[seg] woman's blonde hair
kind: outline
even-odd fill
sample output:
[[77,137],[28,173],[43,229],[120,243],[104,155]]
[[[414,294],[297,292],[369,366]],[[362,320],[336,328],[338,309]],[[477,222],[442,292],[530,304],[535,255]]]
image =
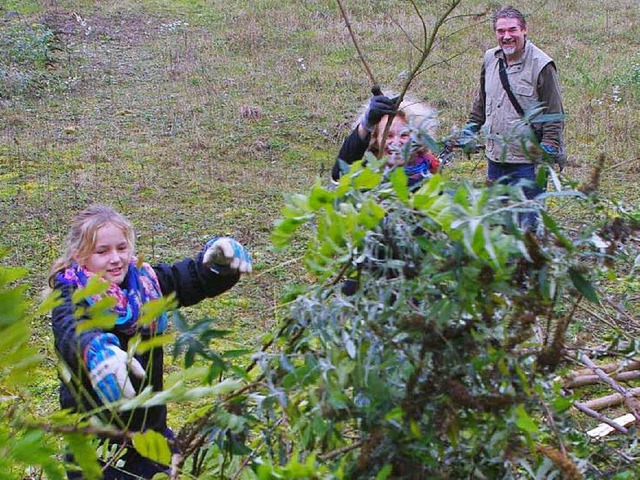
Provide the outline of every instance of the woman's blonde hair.
[[121,229],[132,251],[135,251],[135,234],[132,224],[122,215],[109,206],[97,204],[88,207],[75,216],[65,242],[65,251],[52,265],[49,281],[49,285],[53,287],[53,279],[57,273],[69,267],[75,260],[82,261],[89,257],[95,246],[98,230],[106,224],[111,224]]
[[[405,95],[398,109],[396,116],[402,118],[405,122],[411,126],[425,131],[430,136],[434,138],[436,134],[438,125],[437,110],[427,103]],[[371,138],[369,146],[369,150],[376,154],[380,147],[377,143],[380,131],[385,128],[386,122],[383,121],[376,125],[371,133]],[[364,116],[368,107],[368,102],[363,108],[354,125],[355,128],[364,121]],[[388,98],[393,98],[397,94],[387,94]]]

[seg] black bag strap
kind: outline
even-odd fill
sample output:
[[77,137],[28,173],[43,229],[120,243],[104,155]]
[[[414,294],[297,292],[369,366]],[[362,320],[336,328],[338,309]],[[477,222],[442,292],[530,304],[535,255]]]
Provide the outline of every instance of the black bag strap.
[[504,62],[502,58],[499,58],[499,74],[502,85],[510,100],[517,113],[522,117],[524,116],[524,111],[519,103],[515,97],[511,89],[507,78],[506,67]]

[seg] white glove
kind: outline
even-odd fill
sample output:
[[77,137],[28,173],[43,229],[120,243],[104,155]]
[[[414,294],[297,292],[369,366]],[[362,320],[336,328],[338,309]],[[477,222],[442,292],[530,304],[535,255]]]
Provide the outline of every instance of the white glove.
[[213,271],[220,274],[233,273],[251,273],[252,269],[252,262],[250,254],[242,245],[232,238],[226,237],[216,237],[207,243],[203,259],[203,263]]
[[135,376],[142,379],[146,373],[138,360],[132,357],[129,362],[127,353],[120,348],[118,339],[112,334],[102,334],[93,339],[89,345],[85,354],[85,362],[89,370],[89,378],[94,389],[104,402],[118,401],[121,397],[130,398],[134,397],[136,393],[129,376],[129,371]]

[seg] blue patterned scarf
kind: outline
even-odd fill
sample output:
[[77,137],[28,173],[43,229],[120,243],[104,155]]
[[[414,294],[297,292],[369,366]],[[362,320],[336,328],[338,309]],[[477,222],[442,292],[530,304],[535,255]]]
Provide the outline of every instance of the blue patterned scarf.
[[[142,263],[138,267],[136,258],[132,258],[129,264],[128,272],[122,285],[111,283],[104,294],[90,296],[87,300],[92,306],[105,295],[115,299],[117,304],[110,311],[118,316],[113,330],[128,335],[132,335],[139,332],[145,335],[153,335],[163,333],[167,326],[167,316],[165,312],[149,325],[139,326],[138,321],[144,303],[154,299],[161,298],[162,294],[156,273],[148,263]],[[63,284],[81,288],[85,287],[91,277],[96,275],[74,262],[71,266],[57,274],[56,278]]]
[[429,178],[432,174],[437,173],[439,166],[438,158],[429,152],[421,152],[416,155],[410,165],[404,165],[404,171],[408,178],[408,187],[417,187],[422,183],[424,179]]

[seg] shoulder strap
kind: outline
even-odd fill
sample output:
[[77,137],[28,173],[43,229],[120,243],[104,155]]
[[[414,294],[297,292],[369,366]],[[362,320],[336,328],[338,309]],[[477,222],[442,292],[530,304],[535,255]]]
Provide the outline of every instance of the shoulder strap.
[[520,116],[524,116],[524,111],[511,90],[507,77],[506,71],[506,67],[502,58],[499,58],[499,74],[502,85],[516,111]]

